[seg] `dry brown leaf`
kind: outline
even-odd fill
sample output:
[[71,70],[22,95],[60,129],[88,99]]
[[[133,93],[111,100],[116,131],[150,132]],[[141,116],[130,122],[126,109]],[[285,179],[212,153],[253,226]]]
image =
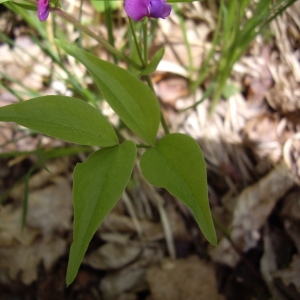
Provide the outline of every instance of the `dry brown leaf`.
[[21,203],[6,205],[2,208],[0,222],[0,241],[1,245],[0,252],[1,259],[0,266],[8,272],[10,278],[15,280],[21,271],[21,279],[23,283],[29,284],[37,279],[38,269],[40,262],[43,262],[46,270],[48,271],[60,256],[65,254],[67,242],[63,239],[59,237],[59,232],[64,232],[71,228],[72,204],[71,200],[72,196],[70,182],[65,178],[58,176],[51,178],[52,184],[44,188],[33,191],[29,193],[27,217],[25,226],[23,232],[21,227],[23,207]]
[[40,229],[43,233],[45,235],[51,234],[55,232],[61,232],[71,228],[72,206],[72,195],[71,186],[68,179],[58,176],[53,178],[50,183],[54,183],[45,188],[33,191],[29,195],[29,199],[27,219],[27,226]]
[[290,137],[286,142],[284,146],[283,153],[284,159],[286,163],[295,177],[295,180],[298,185],[300,185],[300,133],[298,132]]
[[145,275],[146,271],[145,267],[135,266],[131,266],[119,272],[113,273],[106,276],[101,280],[100,287],[103,297],[103,299],[114,299],[116,296],[134,289],[145,289]]
[[9,204],[1,208],[0,213],[0,247],[8,247],[20,244],[25,245],[30,245],[34,240],[41,232],[39,229],[27,228],[26,226],[22,231],[22,209],[20,206],[16,208],[14,205]]
[[[0,126],[0,144],[1,146],[0,153],[3,153],[15,151],[17,150],[15,143],[9,143],[12,141],[13,137],[14,130],[12,125],[8,123],[1,123]],[[1,94],[0,96],[1,98]]]
[[131,219],[131,218],[128,217],[124,215],[120,215],[116,213],[112,212],[111,213],[107,215],[103,221],[99,230],[100,233],[107,232],[117,232],[121,233],[136,232],[135,227]]
[[285,199],[281,210],[281,216],[286,219],[288,218],[296,222],[300,222],[300,190],[298,189],[288,195]]
[[110,273],[101,280],[100,284],[100,288],[102,292],[104,299],[110,299],[125,292],[136,291],[140,291],[146,289],[146,272],[148,265],[155,264],[161,261],[163,256],[161,248],[154,249],[150,248],[144,248],[141,255],[140,259],[136,262],[125,268],[119,271]]
[[155,88],[156,95],[160,98],[163,103],[169,105],[174,108],[176,99],[180,98],[181,97],[187,96],[189,92],[188,81],[186,78],[177,75],[170,75],[166,74],[163,78],[156,83]]
[[273,248],[272,243],[270,235],[270,228],[266,227],[263,234],[264,249],[264,253],[261,259],[260,264],[260,270],[263,277],[265,281],[272,296],[272,300],[287,300],[287,298],[282,294],[278,288],[278,286],[274,283],[272,274],[277,270],[276,255],[274,247]]
[[277,283],[282,290],[292,299],[296,300],[300,298],[300,257],[299,255],[295,255],[288,269],[280,270],[274,272],[274,277]]
[[[54,178],[59,174],[63,173],[64,172],[69,169],[68,159],[66,158],[67,159],[62,159],[51,161],[51,163],[46,164],[46,166],[49,171],[48,171],[44,169],[41,170],[37,173],[31,176],[30,180],[29,181],[29,190],[31,191],[36,190],[41,188],[47,184]],[[24,191],[24,184],[23,184],[19,186],[18,186],[11,191],[10,196],[15,200],[19,201],[23,199]]]
[[[240,251],[244,252],[256,246],[257,243],[261,238],[259,231],[264,224],[279,199],[293,186],[294,182],[293,177],[286,165],[282,163],[275,168],[256,183],[244,189],[240,195],[238,196],[233,216],[231,235],[231,239],[240,250]],[[214,249],[212,254],[215,261],[226,264],[232,267],[236,265],[239,260],[239,256],[232,247],[230,243],[227,239],[223,238],[215,249]]]
[[65,240],[57,236],[50,239],[42,239],[36,240],[33,244],[29,245],[17,245],[14,247],[0,247],[0,268],[1,268],[7,271],[9,276],[12,280],[16,280],[19,274],[21,273],[21,279],[24,284],[30,284],[38,278],[38,268],[41,261],[48,272],[52,266],[57,260],[61,256],[65,254],[67,243]]
[[[124,215],[120,215],[113,213],[109,213],[111,214],[107,215],[98,231],[101,233],[109,231],[109,232],[130,233],[136,233],[137,231],[132,219]],[[143,238],[148,241],[153,241],[165,238],[164,237],[163,229],[161,224],[148,221],[149,220],[140,220],[140,224]]]
[[0,212],[0,245],[11,246],[19,243],[25,245],[30,245],[38,234],[47,235],[56,232],[67,230],[71,228],[72,204],[72,198],[71,187],[69,181],[62,177],[57,177],[52,179],[53,184],[43,189],[36,190],[29,193],[28,208],[26,218],[26,225],[22,232],[22,225],[21,227],[23,209],[21,204],[13,205],[10,204],[3,207]]
[[299,254],[300,252],[300,238],[299,234],[300,230],[300,201],[299,203],[300,195],[300,191],[296,190],[288,195],[284,200],[281,212],[281,217],[283,218],[283,222],[285,229],[287,233],[293,241],[298,251]]
[[85,257],[84,262],[85,263],[96,269],[108,270],[113,269],[119,269],[125,266],[133,261],[138,257],[142,250],[141,246],[137,244],[129,243],[125,244],[111,243],[107,243],[96,250],[90,253]]
[[147,280],[151,293],[152,300],[177,300],[214,299],[226,299],[218,293],[213,268],[212,266],[202,261],[197,256],[193,256],[186,259],[172,260],[166,260],[163,262],[161,267],[153,266],[147,271]]

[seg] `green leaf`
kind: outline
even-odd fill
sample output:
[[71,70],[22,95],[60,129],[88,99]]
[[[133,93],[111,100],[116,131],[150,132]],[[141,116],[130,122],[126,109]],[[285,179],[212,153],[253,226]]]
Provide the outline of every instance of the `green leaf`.
[[16,2],[10,2],[14,5],[18,6],[23,9],[31,11],[35,11],[36,13],[37,9],[37,6],[30,5]]
[[155,140],[159,125],[160,119],[160,109],[156,97],[150,88],[137,78],[127,71],[111,63],[102,60],[77,47],[61,41],[56,41],[57,45],[63,49],[69,54],[73,56],[84,64],[92,76],[105,98],[112,108],[120,117],[125,124],[137,135],[148,144],[153,144]]
[[155,71],[164,54],[165,50],[165,47],[162,47],[155,53],[150,62],[144,70],[142,70],[140,75],[147,75]]
[[9,2],[11,0],[0,0],[0,4],[5,2]]
[[121,196],[130,178],[136,157],[136,149],[135,144],[130,141],[127,141],[122,144],[114,147],[101,149],[93,153],[84,163],[78,164],[75,168],[73,177],[74,179],[73,198],[74,210],[74,230],[68,265],[66,281],[68,286],[74,280],[90,241],[106,215],[109,213]]
[[142,172],[146,179],[153,185],[167,189],[171,194],[181,200],[191,209],[195,216],[197,222],[204,235],[211,244],[216,245],[217,240],[215,231],[209,206],[206,173],[206,167],[204,158],[201,150],[197,142],[187,135],[177,133],[167,135],[158,142],[156,146],[146,151],[142,156],[140,164]]
[[6,106],[0,108],[0,121],[9,122],[15,122],[21,125],[44,134],[70,142],[84,145],[107,146],[112,146],[118,144],[118,138],[113,128],[99,110],[84,102],[70,97],[60,96],[46,96],[39,97],[22,102]]

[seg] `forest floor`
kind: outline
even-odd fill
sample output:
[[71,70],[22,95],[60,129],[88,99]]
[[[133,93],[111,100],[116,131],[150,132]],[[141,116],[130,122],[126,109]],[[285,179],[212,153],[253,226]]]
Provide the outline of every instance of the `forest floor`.
[[[219,101],[212,114],[209,114],[209,100],[192,109],[182,110],[201,98],[204,92],[205,84],[190,95],[186,69],[181,66],[188,64],[184,39],[176,14],[159,22],[160,29],[154,41],[153,51],[162,45],[166,48],[164,57],[152,79],[171,132],[184,132],[197,140],[203,151],[207,165],[210,204],[214,217],[218,238],[217,248],[209,245],[202,235],[191,213],[186,207],[163,190],[154,188],[145,182],[138,167],[135,168],[129,187],[113,210],[105,219],[92,241],[74,283],[66,288],[65,277],[69,250],[72,239],[72,172],[76,163],[87,157],[88,153],[68,155],[45,161],[48,171],[37,167],[39,160],[36,149],[53,149],[72,146],[54,139],[30,132],[11,123],[0,123],[0,197],[10,190],[9,195],[0,207],[0,299],[111,299],[126,300],[145,299],[149,300],[212,299],[248,300],[253,299],[300,299],[300,58],[300,3],[299,1],[270,24],[272,35],[267,41],[259,35],[242,58],[235,64],[230,81],[237,91],[227,99]],[[52,63],[33,39],[25,23],[5,10],[0,13],[0,30],[14,39],[14,46],[0,42],[0,77],[10,90],[17,90],[26,100],[25,86],[44,95],[69,92],[64,82],[51,76]],[[186,28],[195,65],[199,65],[211,42],[211,37],[216,25],[214,12],[202,3],[185,5]],[[91,84],[83,67],[71,60],[67,63],[87,87]],[[16,97],[6,89],[0,87],[0,106],[17,102]],[[29,188],[26,222],[22,230],[24,191]],[[120,25],[115,31],[117,47],[121,45],[124,28]],[[103,112],[114,122],[118,121],[108,106],[102,103]],[[105,36],[105,28],[99,25],[92,28]],[[105,58],[106,54],[101,48],[94,48],[98,55]],[[91,17],[91,7],[86,3],[84,13]],[[28,177],[28,188],[23,176]],[[92,43],[88,38],[85,43]]]

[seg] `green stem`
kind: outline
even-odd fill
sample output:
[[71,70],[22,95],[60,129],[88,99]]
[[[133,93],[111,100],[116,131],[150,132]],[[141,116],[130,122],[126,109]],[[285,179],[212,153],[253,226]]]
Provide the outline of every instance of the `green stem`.
[[148,23],[147,20],[149,19],[145,18],[143,22],[143,43],[144,57],[143,55],[144,61],[143,59],[144,63],[144,66],[147,66],[148,62],[148,42],[147,27]]
[[[112,16],[112,12],[110,3],[107,1],[104,2],[105,8],[105,13],[106,25],[108,37],[109,44],[113,47],[114,47],[114,38],[113,33]],[[113,59],[115,64],[119,63],[118,62],[116,55],[113,55]]]
[[161,113],[161,123],[163,128],[166,135],[170,133],[169,129],[167,125],[162,112]]
[[61,10],[56,8],[54,8],[50,10],[58,15],[66,21],[73,24],[74,27],[86,34],[97,41],[100,44],[113,55],[114,55],[125,61],[132,66],[139,70],[143,68],[134,61],[128,57],[124,55],[108,43],[86,27],[81,24],[75,19]]
[[139,58],[144,68],[144,64],[141,52],[141,49],[139,44],[137,38],[131,18],[129,18],[129,21],[130,27],[134,41],[135,47],[136,47]]
[[[148,59],[148,55],[147,28],[147,21],[144,21],[143,26],[143,40],[144,60],[141,54],[141,50],[139,45],[137,39],[133,25],[132,21],[129,17],[129,20],[130,26],[134,40],[137,50],[139,57],[145,68],[146,65],[147,67]],[[161,111],[161,123],[165,134],[169,134],[170,132],[163,115]],[[152,82],[152,81],[149,75],[145,76],[148,85],[152,90],[154,93],[154,88]]]
[[[160,120],[164,131],[166,135],[170,133],[169,129],[167,125],[163,115],[161,111],[161,120]],[[152,90],[154,93],[154,88],[152,82],[152,81],[149,75],[147,75],[146,78],[146,80],[149,86]]]

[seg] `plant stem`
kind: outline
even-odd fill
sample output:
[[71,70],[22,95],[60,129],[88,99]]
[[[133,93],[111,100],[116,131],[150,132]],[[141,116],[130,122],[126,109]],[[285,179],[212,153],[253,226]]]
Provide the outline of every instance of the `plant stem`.
[[[107,31],[109,44],[114,47],[114,39],[113,32],[112,15],[111,4],[107,1],[104,2],[105,8],[105,19]],[[116,55],[113,55],[113,59],[115,64],[119,63],[118,62]]]
[[148,21],[147,23],[147,19],[146,17],[143,21],[143,43],[144,57],[143,55],[144,61],[143,59],[144,63],[144,66],[147,66],[148,62],[148,40],[147,29]]
[[131,18],[128,18],[129,20],[130,27],[134,41],[135,47],[136,47],[139,58],[144,68],[144,64],[141,52],[141,49],[139,44],[137,38]]
[[[162,111],[161,112],[161,123],[164,131],[166,135],[170,133],[169,129],[164,118]],[[146,78],[146,80],[149,86],[152,90],[154,93],[154,88],[152,82],[152,81],[149,75],[147,75]]]

